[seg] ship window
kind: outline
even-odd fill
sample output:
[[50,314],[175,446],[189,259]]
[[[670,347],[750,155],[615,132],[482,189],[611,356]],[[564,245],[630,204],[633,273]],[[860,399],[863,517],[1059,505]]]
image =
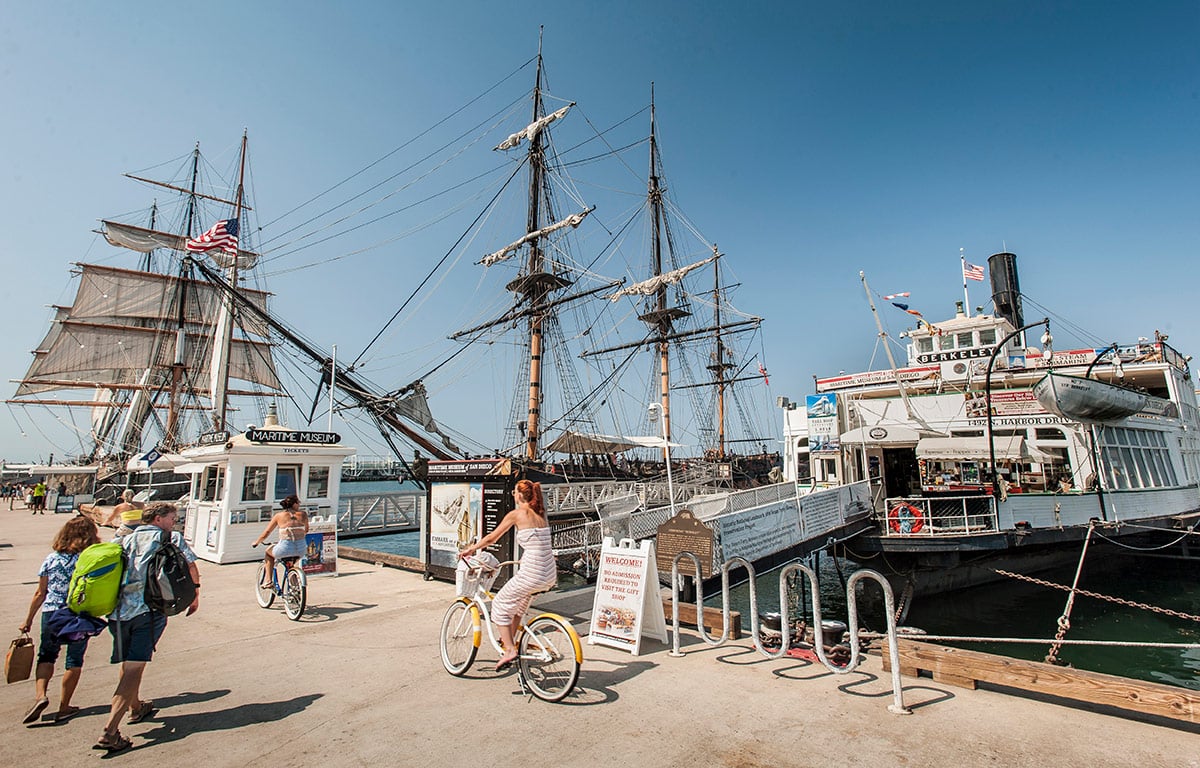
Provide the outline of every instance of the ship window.
[[1146,461],[1145,452],[1135,449],[1131,449],[1138,471],[1140,481],[1137,487],[1153,487],[1155,484],[1153,477],[1150,472]]
[[1062,430],[1058,428],[1036,428],[1035,433],[1036,437],[1039,441],[1044,440],[1065,440],[1066,438]]
[[266,493],[268,466],[247,466],[244,471],[242,501],[262,501],[266,499]]
[[330,467],[314,467],[309,468],[307,491],[306,498],[313,499],[322,499],[327,497],[329,493],[329,485]]
[[957,346],[960,348],[969,348],[973,346],[973,335],[970,331],[956,334],[957,342]]
[[933,341],[932,337],[920,337],[915,340],[917,352],[923,354],[931,353],[933,350]]
[[954,347],[954,339],[953,335],[944,335],[939,337],[939,349],[944,350],[952,350]]
[[214,501],[222,499],[224,492],[224,466],[208,466],[205,470],[196,491],[196,499],[202,501]]
[[275,488],[275,498],[280,499],[293,494],[298,494],[299,483],[300,465],[277,465],[276,469]]
[[984,329],[979,331],[979,342],[981,346],[988,346],[996,344],[996,333],[995,329]]

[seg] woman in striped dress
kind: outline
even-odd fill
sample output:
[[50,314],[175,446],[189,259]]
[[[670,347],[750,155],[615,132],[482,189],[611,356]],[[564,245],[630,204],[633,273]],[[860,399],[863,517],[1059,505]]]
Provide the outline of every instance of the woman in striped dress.
[[516,528],[516,540],[522,549],[518,572],[498,592],[492,602],[491,617],[497,628],[503,647],[503,652],[495,671],[501,671],[510,666],[518,654],[514,638],[535,593],[551,589],[556,583],[557,569],[551,546],[551,537],[540,484],[521,479],[514,490],[515,508],[507,514],[496,528],[477,543],[466,547],[459,555],[465,557],[494,544],[511,528]]

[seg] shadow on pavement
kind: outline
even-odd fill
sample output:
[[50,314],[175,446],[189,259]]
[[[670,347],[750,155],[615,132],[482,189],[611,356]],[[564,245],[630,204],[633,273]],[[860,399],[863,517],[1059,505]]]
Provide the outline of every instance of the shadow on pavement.
[[[245,704],[217,711],[170,716],[155,715],[150,719],[158,725],[152,730],[138,734],[134,737],[146,741],[137,745],[139,749],[178,740],[197,733],[212,731],[232,730],[262,723],[275,722],[303,711],[325,694],[315,693],[283,701]],[[161,699],[162,704],[166,703],[169,699]]]
[[339,615],[360,611],[377,607],[377,604],[350,603],[325,605],[314,607],[308,607],[300,619],[301,623],[327,622],[336,620]]

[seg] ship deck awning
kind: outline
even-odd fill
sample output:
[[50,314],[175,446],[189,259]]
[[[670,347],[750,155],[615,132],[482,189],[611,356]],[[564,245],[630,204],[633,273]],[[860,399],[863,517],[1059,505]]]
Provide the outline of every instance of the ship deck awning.
[[1025,439],[1019,436],[996,436],[991,447],[986,437],[935,437],[922,438],[916,445],[916,456],[920,459],[933,459],[979,461],[990,461],[993,445],[996,461],[1041,462],[1048,460],[1047,456],[1040,451],[1026,444]]
[[882,425],[860,427],[841,434],[840,441],[842,445],[856,445],[861,444],[887,446],[908,445],[918,444],[922,439],[921,433],[911,428],[898,425],[883,426]]
[[[617,453],[636,448],[664,448],[664,438],[657,436],[614,436],[566,431],[547,446],[546,450],[559,453],[572,454],[606,454]],[[669,443],[669,447],[679,447],[679,444]]]

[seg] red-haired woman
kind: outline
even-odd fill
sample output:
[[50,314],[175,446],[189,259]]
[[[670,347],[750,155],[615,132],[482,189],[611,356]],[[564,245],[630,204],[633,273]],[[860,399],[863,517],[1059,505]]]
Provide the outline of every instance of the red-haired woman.
[[556,583],[557,569],[551,546],[551,537],[540,485],[527,480],[520,480],[514,491],[515,508],[507,514],[496,528],[477,543],[466,547],[460,555],[464,557],[494,544],[511,528],[516,528],[516,541],[523,548],[517,574],[502,587],[493,600],[491,611],[491,619],[497,626],[504,650],[495,671],[502,671],[512,664],[518,654],[514,639],[534,594],[552,588]]
[[69,584],[79,553],[89,546],[99,542],[98,529],[90,519],[81,515],[73,518],[60,529],[52,544],[53,551],[46,557],[39,571],[39,581],[25,621],[19,630],[24,634],[30,630],[36,613],[41,608],[43,619],[35,678],[35,702],[23,719],[24,724],[35,723],[48,705],[48,688],[61,647],[67,645],[65,668],[61,688],[61,701],[54,720],[62,721],[77,713],[80,709],[69,704],[78,683],[89,638],[67,643],[60,642],[46,626],[46,618],[56,610],[65,607]]

